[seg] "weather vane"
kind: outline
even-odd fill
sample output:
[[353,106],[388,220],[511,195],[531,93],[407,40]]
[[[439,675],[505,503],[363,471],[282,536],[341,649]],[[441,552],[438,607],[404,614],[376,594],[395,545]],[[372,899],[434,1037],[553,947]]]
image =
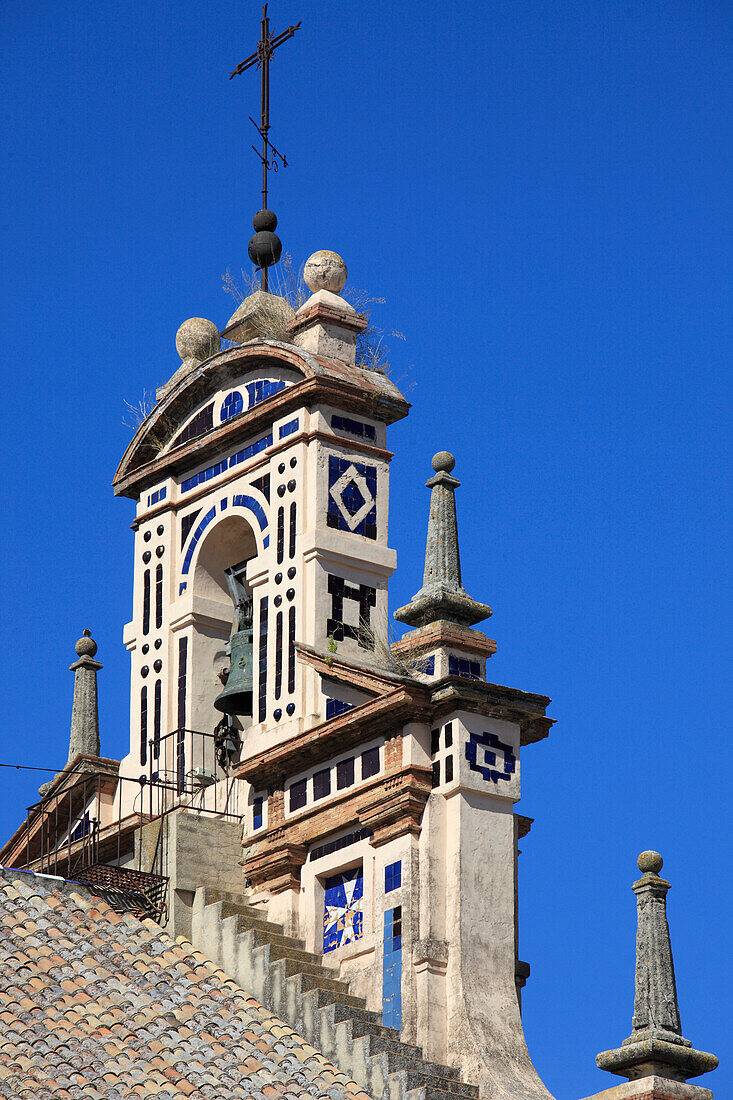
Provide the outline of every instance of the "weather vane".
[[248,251],[251,260],[260,271],[262,289],[268,291],[268,267],[278,262],[283,247],[274,232],[277,225],[277,219],[274,213],[268,209],[268,170],[278,171],[278,161],[282,167],[287,167],[287,161],[269,140],[269,65],[275,49],[294,35],[301,25],[290,26],[277,36],[270,36],[267,3],[262,7],[261,36],[256,51],[238,65],[230,75],[230,79],[253,67],[261,68],[261,119],[259,127],[250,115],[250,120],[259,133],[262,141],[261,153],[254,145],[252,147],[262,161],[262,208],[252,220],[256,233],[249,242]]

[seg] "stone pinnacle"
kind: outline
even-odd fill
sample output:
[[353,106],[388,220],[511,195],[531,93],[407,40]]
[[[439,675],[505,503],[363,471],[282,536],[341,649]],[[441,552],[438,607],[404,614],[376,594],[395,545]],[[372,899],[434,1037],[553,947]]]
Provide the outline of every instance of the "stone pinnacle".
[[633,1080],[652,1075],[683,1082],[717,1067],[719,1061],[714,1055],[693,1049],[690,1042],[682,1037],[672,954],[666,910],[666,895],[671,885],[658,876],[664,863],[659,852],[649,850],[641,853],[637,862],[643,876],[632,885],[637,898],[637,928],[634,1013],[632,1020],[632,1032],[619,1048],[599,1053],[596,1058],[597,1067]]
[[417,627],[441,620],[470,626],[492,615],[491,608],[472,599],[462,586],[455,494],[455,490],[461,483],[450,474],[455,465],[454,456],[445,450],[434,455],[431,463],[436,474],[425,483],[431,490],[423,585],[408,604],[395,612],[395,619]]

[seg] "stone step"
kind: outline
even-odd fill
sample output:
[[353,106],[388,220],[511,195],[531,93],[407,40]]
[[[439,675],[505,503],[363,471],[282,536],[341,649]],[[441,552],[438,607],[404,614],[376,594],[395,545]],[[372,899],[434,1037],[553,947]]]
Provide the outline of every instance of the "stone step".
[[367,1009],[365,1000],[349,993],[349,983],[338,978],[336,969],[324,966],[322,957],[306,950],[303,942],[285,934],[282,926],[268,921],[265,915],[241,896],[207,888],[203,897],[197,891],[194,926],[212,957],[230,975],[378,1100],[476,1100],[478,1089],[461,1081],[459,1068],[436,1065],[423,1058],[421,1048],[401,1041],[399,1030],[383,1025],[381,1014]]
[[291,983],[293,991],[297,995],[301,995],[309,990],[317,988],[326,991],[336,992],[347,995],[349,987],[347,982],[327,976],[327,971],[320,974],[314,975],[302,973],[296,973],[288,977],[288,983]]
[[[386,1076],[386,1094],[389,1100],[431,1100],[476,1100],[479,1096],[479,1090],[477,1086],[467,1084],[456,1079],[439,1077],[408,1066],[392,1070]],[[379,1075],[375,1075],[377,1087],[380,1081]]]
[[[451,1100],[456,1094],[445,1090],[441,1088],[430,1085],[408,1090],[399,1100]],[[478,1095],[478,1090],[473,1095]]]

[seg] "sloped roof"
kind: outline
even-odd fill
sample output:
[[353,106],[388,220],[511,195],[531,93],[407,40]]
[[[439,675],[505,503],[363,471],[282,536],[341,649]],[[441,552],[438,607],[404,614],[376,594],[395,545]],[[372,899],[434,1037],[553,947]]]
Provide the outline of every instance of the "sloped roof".
[[368,1095],[183,939],[174,940],[153,923],[119,915],[76,883],[0,867],[0,1098],[91,1098],[154,1097],[164,1100],[207,1100],[317,1097],[332,1100],[369,1100]]

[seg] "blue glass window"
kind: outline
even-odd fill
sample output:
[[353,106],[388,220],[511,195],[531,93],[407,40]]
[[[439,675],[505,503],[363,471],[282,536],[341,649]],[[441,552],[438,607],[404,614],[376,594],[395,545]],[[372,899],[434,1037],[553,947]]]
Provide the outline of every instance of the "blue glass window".
[[299,422],[297,418],[279,427],[279,438],[282,439],[294,434],[298,430]]
[[390,892],[401,887],[401,861],[397,861],[385,867],[385,893]]
[[363,934],[363,870],[359,867],[328,878],[325,882],[323,948],[324,954],[344,945],[358,940]]
[[221,423],[237,415],[243,411],[244,405],[243,399],[241,393],[237,391],[233,391],[227,395],[222,405],[220,415]]
[[305,806],[307,797],[306,780],[304,779],[290,785],[289,791],[289,807],[291,812],[301,808]]
[[315,773],[313,777],[313,797],[315,801],[328,796],[331,792],[331,780],[330,769],[326,768]]
[[379,751],[378,746],[365,751],[361,754],[362,774],[362,780],[367,779],[379,773]]
[[373,426],[338,415],[332,415],[331,420],[331,424],[332,428],[374,442],[376,438],[376,431]]
[[254,798],[253,807],[253,829],[256,830],[261,828],[263,823],[263,797]]
[[480,663],[476,661],[470,661],[467,659],[459,658],[453,655],[449,655],[449,675],[470,679],[481,679]]
[[337,790],[345,789],[354,784],[355,771],[354,768],[354,758],[350,757],[337,763]]
[[264,379],[255,381],[246,385],[249,401],[248,407],[250,408],[283,390],[286,384],[284,380],[272,380]]
[[326,703],[326,715],[327,721],[353,709],[354,705],[337,699],[327,698]]
[[173,445],[177,447],[182,444],[198,437],[213,428],[213,412],[214,404],[212,402],[193,417],[189,423],[179,434],[176,438]]

